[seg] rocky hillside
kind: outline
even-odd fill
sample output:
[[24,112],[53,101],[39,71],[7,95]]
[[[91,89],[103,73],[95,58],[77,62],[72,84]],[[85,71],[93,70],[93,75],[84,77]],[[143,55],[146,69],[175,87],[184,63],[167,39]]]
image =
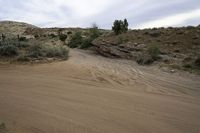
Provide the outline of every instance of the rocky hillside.
[[25,32],[27,28],[39,28],[35,26],[33,26],[33,25],[21,22],[7,21],[1,21],[0,24],[0,34],[11,35],[21,35]]
[[[109,34],[96,39],[93,43],[97,52],[106,57],[119,58],[129,59],[137,61],[140,64],[150,64],[156,61],[162,65],[169,65],[179,69],[186,68],[190,68],[194,66],[193,64],[197,64],[200,56],[200,26],[195,27],[191,27],[173,28],[159,28],[139,30],[133,30],[123,34],[119,35],[114,35],[114,33]],[[153,59],[152,60],[152,56],[156,56],[156,58]]]

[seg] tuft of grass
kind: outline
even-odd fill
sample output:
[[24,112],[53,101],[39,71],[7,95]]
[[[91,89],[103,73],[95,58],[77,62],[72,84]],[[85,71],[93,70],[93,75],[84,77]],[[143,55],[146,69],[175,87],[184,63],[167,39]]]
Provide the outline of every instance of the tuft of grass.
[[6,131],[6,124],[5,123],[1,123],[0,126],[0,133],[5,133]]
[[155,60],[159,59],[160,50],[158,45],[154,44],[150,44],[152,45],[149,45],[148,50],[148,54],[153,58],[151,59]]
[[119,36],[118,39],[118,44],[128,43],[126,42],[130,41],[128,39],[121,36]]
[[173,69],[182,70],[182,67],[180,65],[176,64],[172,64],[168,66]]
[[146,54],[141,54],[143,55],[139,55],[136,60],[136,62],[140,65],[149,65],[153,63],[154,61],[151,56],[150,56]]

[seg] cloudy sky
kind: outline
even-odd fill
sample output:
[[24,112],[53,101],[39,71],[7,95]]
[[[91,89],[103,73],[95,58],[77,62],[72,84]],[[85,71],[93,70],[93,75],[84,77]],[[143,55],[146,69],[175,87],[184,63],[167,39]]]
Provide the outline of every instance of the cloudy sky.
[[131,28],[143,28],[158,27],[177,26],[196,25],[200,24],[200,0],[0,0],[0,20],[8,20],[21,21],[33,24],[42,27],[89,27],[94,23],[98,24],[101,28],[105,28],[109,29],[115,19],[120,19],[127,18],[129,22]]

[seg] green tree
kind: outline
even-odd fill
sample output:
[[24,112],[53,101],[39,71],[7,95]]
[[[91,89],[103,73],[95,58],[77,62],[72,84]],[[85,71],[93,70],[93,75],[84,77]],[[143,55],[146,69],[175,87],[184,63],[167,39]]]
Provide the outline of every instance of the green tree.
[[123,24],[124,28],[124,32],[127,32],[128,31],[128,27],[129,25],[127,19],[124,19],[124,23]]
[[114,21],[112,29],[115,33],[117,35],[125,32],[128,31],[128,23],[127,19],[124,19],[124,21],[120,20],[116,20]]

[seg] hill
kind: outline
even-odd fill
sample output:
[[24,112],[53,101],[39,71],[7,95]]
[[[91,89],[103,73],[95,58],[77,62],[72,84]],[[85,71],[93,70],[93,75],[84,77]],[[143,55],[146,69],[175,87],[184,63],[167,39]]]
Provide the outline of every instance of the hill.
[[[161,67],[170,67],[174,69],[189,70],[187,71],[199,70],[200,66],[200,26],[195,27],[189,26],[190,27],[168,28],[158,28],[138,30],[131,30],[125,33],[118,35],[116,35],[112,32],[108,30],[98,30],[101,32],[101,36],[96,39],[90,44],[85,45],[91,47],[90,49],[96,51],[97,53],[107,57],[114,58],[119,58],[132,60],[137,62],[142,65],[157,64]],[[18,22],[4,21],[0,23],[0,34],[4,34],[8,38],[21,38],[32,43],[38,43],[50,45],[65,45],[70,46],[69,44],[74,35],[78,32],[80,32],[82,37],[75,41],[78,41],[77,48],[81,48],[84,43],[88,43],[88,39],[91,33],[90,28],[86,29],[80,28],[42,28],[29,24]],[[67,38],[63,41],[60,40],[63,35]]]
[[199,65],[200,51],[200,26],[195,27],[191,27],[169,28],[159,28],[139,30],[132,30],[126,33],[120,35],[116,35],[112,33],[101,37],[95,40],[93,43],[97,52],[106,57],[119,58],[134,60],[143,65],[152,63],[155,61],[161,65],[161,66],[165,65],[169,65],[176,68],[183,69],[187,69],[193,67],[195,63]]
[[22,35],[25,31],[27,28],[39,28],[33,25],[21,22],[7,21],[0,21],[0,34],[11,35]]

